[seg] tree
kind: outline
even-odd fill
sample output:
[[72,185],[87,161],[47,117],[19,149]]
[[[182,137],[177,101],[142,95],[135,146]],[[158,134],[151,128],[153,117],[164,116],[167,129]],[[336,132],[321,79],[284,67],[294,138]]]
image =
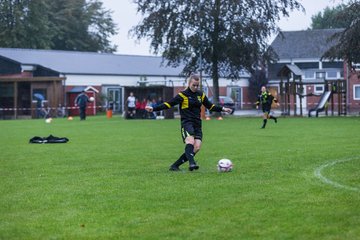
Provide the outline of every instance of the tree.
[[204,72],[212,77],[214,88],[214,99],[217,104],[219,93],[218,77],[238,78],[243,69],[253,72],[253,66],[263,57],[267,47],[267,39],[272,33],[277,31],[276,22],[281,15],[288,16],[290,10],[303,8],[296,0],[247,0],[243,1],[235,0],[222,1],[218,0],[133,0],[137,5],[137,12],[143,15],[142,21],[132,29],[131,33],[139,39],[146,38],[150,40],[150,44],[154,53],[160,53],[168,61],[167,65],[176,66],[185,62],[184,75],[199,68],[200,62]]
[[344,30],[340,32],[333,35],[328,41],[336,41],[336,44],[332,47],[324,54],[323,58],[327,58],[332,60],[337,59],[345,59],[350,66],[354,63],[360,63],[360,40],[360,2],[357,0],[351,0],[346,6],[343,11],[339,12],[336,16],[336,19],[340,19],[347,18],[352,20],[346,25]]
[[352,20],[349,16],[340,19],[336,16],[341,13],[345,11],[346,11],[346,6],[345,4],[341,4],[337,6],[332,8],[327,7],[322,11],[324,12],[320,12],[317,14],[312,16],[311,19],[312,20],[311,27],[313,29],[329,29],[340,28],[344,28],[350,24]]
[[107,39],[112,35],[116,34],[116,26],[113,22],[111,16],[111,11],[103,10],[102,3],[96,0],[89,1],[81,0],[59,0],[55,1],[49,0],[51,5],[52,14],[50,18],[54,28],[57,30],[52,40],[54,49],[65,50],[90,51],[111,52],[116,51],[116,46],[111,46],[110,41]]
[[116,50],[116,46],[112,46],[109,40],[110,36],[116,34],[116,26],[113,22],[111,16],[111,12],[103,8],[102,3],[97,0],[59,0],[55,1],[51,0],[2,0],[0,3],[0,46],[14,48],[49,49],[68,50],[89,51],[112,52]]
[[45,0],[32,1],[30,0],[4,0],[0,2],[0,47],[27,48],[40,48],[47,49],[51,47],[51,37],[54,33],[51,30],[47,12],[49,11],[49,7]]

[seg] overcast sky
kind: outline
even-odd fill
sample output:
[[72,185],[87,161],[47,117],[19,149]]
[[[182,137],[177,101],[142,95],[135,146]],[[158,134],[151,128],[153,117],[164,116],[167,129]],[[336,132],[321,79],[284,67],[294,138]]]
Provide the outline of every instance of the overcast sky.
[[[139,43],[128,35],[128,32],[131,28],[139,23],[141,16],[136,14],[136,6],[132,0],[101,0],[104,4],[105,8],[113,11],[112,17],[118,28],[118,34],[111,38],[112,42],[118,46],[117,51],[118,54],[140,55],[152,55],[149,48],[149,44],[144,40]],[[278,24],[281,29],[285,31],[300,30],[305,30],[310,27],[311,21],[311,17],[321,11],[328,6],[333,7],[343,2],[347,3],[347,0],[299,0],[307,11],[304,13],[299,11],[295,12],[291,12],[289,18],[283,18]]]

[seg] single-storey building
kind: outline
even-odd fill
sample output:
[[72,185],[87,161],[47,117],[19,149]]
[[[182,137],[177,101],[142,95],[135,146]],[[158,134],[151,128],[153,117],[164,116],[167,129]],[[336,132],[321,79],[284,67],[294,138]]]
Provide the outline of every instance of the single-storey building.
[[[181,75],[183,67],[166,67],[161,57],[153,56],[146,56],[124,55],[104,53],[68,51],[0,48],[0,118],[36,117],[36,111],[40,104],[40,100],[55,112],[58,107],[65,108],[67,114],[77,114],[70,110],[74,108],[73,98],[81,90],[87,89],[89,93],[94,95],[96,99],[96,109],[101,110],[110,107],[114,113],[122,113],[126,106],[125,102],[130,91],[135,91],[138,99],[153,97],[167,99],[186,87],[186,76]],[[248,99],[248,74],[244,74],[239,80],[232,80],[221,78],[219,82],[221,95],[231,96],[236,100],[238,108],[245,108],[253,105]],[[203,79],[203,89],[210,97],[212,94],[212,80],[206,75]],[[159,87],[173,89],[170,95],[169,90],[159,91]]]

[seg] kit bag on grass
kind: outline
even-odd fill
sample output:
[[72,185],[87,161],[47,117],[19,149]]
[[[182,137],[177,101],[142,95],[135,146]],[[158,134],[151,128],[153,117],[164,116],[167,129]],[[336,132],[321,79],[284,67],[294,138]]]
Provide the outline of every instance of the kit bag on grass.
[[68,138],[64,137],[57,137],[50,135],[47,137],[40,137],[36,136],[34,137],[29,140],[29,143],[37,143],[41,144],[46,143],[66,143],[70,140]]

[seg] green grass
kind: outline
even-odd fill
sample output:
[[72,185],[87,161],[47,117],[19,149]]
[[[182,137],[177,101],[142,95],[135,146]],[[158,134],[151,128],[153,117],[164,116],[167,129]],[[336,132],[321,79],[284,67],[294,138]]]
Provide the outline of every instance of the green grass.
[[[222,121],[203,121],[204,140],[201,152],[196,156],[200,169],[196,172],[188,172],[185,165],[182,172],[169,172],[168,167],[183,152],[184,146],[181,140],[179,120],[165,120],[161,121],[143,120],[126,121],[116,116],[111,119],[100,116],[89,117],[86,121],[55,119],[50,125],[41,120],[0,121],[0,239],[307,239],[360,239],[360,118],[281,118],[277,124],[270,121],[265,131],[260,129],[262,120],[258,118],[226,118]],[[29,144],[28,140],[34,136],[47,136],[51,134],[71,139],[67,144]],[[235,165],[232,173],[216,173],[216,162],[222,158],[230,158]],[[321,176],[330,180],[330,184],[316,176],[316,170],[329,163],[321,171]],[[341,184],[344,188],[331,183]]]

